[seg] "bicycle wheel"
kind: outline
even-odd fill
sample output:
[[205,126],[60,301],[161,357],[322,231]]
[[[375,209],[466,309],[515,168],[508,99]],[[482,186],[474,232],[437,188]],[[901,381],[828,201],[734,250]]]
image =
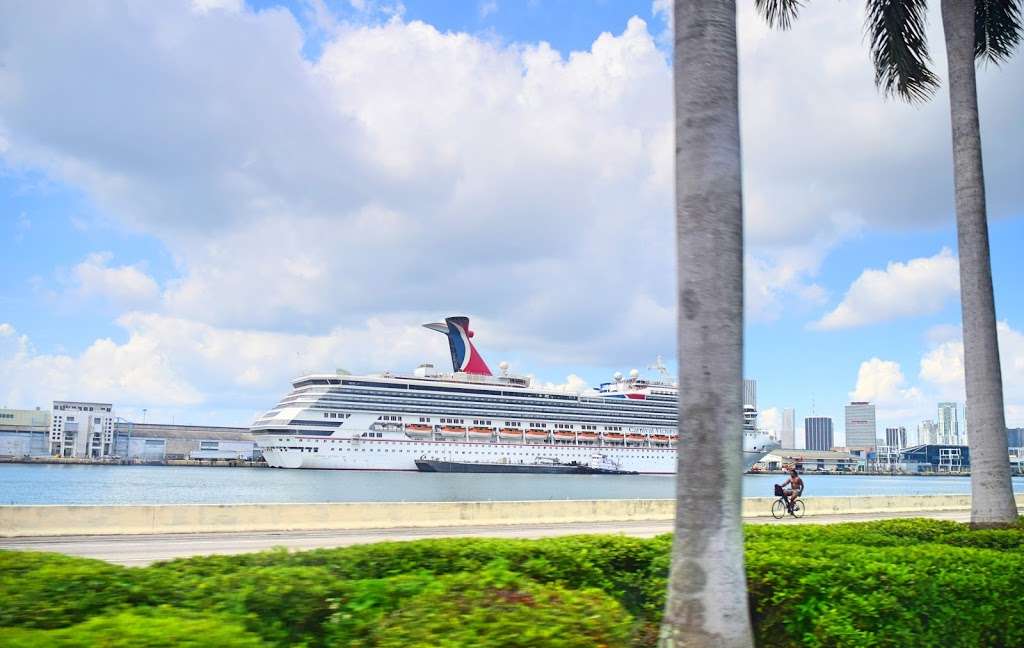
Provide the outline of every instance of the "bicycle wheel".
[[796,499],[793,505],[791,514],[796,518],[800,518],[804,516],[805,508],[804,501],[801,499]]
[[787,508],[785,500],[782,498],[778,498],[780,499],[775,500],[772,506],[771,510],[772,514],[775,519],[780,519],[784,517],[787,512]]

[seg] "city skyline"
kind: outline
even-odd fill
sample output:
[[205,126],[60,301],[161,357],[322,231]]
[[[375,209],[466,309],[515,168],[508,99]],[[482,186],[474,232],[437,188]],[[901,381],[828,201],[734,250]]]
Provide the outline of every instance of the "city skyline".
[[[670,34],[661,2],[527,3],[331,3],[209,0],[163,4],[149,12],[106,11],[71,2],[57,22],[37,2],[6,5],[0,27],[4,72],[0,87],[0,233],[8,244],[0,258],[0,405],[29,408],[62,398],[120,403],[126,415],[201,424],[246,425],[298,375],[307,371],[410,371],[421,362],[445,363],[448,349],[419,325],[453,313],[469,315],[487,356],[567,391],[583,390],[664,356],[670,372],[676,371]],[[943,401],[964,402],[946,89],[925,105],[908,106],[879,99],[863,42],[859,5],[806,6],[798,33],[775,33],[745,4],[739,14],[747,258],[745,374],[757,379],[760,420],[778,427],[784,408],[832,417],[837,445],[845,443],[844,405],[852,400],[875,403],[878,425],[918,426]],[[1024,426],[1024,305],[1015,292],[1024,279],[1017,242],[1024,239],[1024,187],[1017,179],[1024,142],[1024,56],[978,72],[979,98],[986,128],[986,180],[1009,426]],[[166,28],[199,45],[166,58],[153,50]],[[870,143],[909,135],[913,145],[899,150]],[[826,62],[804,54],[824,42],[836,56]],[[937,8],[933,7],[928,31],[940,42]],[[75,103],[75,111],[53,111],[55,97]],[[750,108],[775,105],[782,121]]]

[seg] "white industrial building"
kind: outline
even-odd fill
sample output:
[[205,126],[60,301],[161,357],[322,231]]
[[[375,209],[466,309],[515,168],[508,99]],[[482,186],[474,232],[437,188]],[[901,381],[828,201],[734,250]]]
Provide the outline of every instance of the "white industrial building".
[[0,412],[0,458],[16,458],[36,456],[48,456],[49,450],[50,411],[36,409],[32,410],[12,409],[2,408]]
[[53,401],[50,420],[49,439],[50,455],[65,457],[84,457],[96,459],[113,455],[114,441],[114,417],[111,403],[105,403],[64,401]]

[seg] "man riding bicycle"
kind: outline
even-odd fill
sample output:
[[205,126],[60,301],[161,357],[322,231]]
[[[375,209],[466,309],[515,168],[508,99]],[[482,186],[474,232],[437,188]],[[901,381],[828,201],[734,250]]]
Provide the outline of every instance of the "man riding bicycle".
[[783,496],[788,497],[788,511],[792,512],[795,501],[802,493],[804,489],[804,483],[795,469],[791,469],[789,478],[780,486],[783,488]]

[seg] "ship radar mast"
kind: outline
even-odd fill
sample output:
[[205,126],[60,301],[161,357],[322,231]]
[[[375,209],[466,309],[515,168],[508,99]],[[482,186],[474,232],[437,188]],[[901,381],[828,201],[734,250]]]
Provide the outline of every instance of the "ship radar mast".
[[672,377],[668,369],[663,362],[662,356],[658,355],[654,364],[648,366],[648,369],[656,371],[659,373],[666,383],[672,383]]

